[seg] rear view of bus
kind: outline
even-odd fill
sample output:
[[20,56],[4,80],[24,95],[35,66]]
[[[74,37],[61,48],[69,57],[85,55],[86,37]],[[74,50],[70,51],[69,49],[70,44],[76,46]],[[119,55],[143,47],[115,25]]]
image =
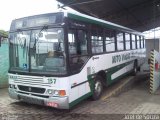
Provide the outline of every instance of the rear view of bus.
[[65,45],[64,34],[64,24],[63,13],[59,12],[59,13],[46,14],[34,16],[13,20],[11,26],[9,36],[9,51],[10,61],[9,76],[8,74],[9,80],[9,93],[10,97],[16,99],[31,103],[54,107],[58,108],[69,109],[68,92],[68,78],[66,77],[67,73],[66,60],[66,53],[64,43]]

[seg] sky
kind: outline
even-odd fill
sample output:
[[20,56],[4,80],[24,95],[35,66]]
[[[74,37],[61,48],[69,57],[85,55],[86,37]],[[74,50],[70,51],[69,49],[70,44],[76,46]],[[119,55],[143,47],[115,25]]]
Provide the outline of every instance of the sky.
[[160,27],[156,27],[158,28],[153,29],[143,32],[143,34],[144,34],[146,39],[160,38]]
[[10,27],[11,21],[14,19],[23,17],[33,15],[39,14],[48,13],[52,12],[57,11],[57,1],[55,0],[3,0],[2,2],[1,0],[0,13],[0,29],[8,31]]
[[[27,16],[33,15],[46,13],[50,13],[56,11],[57,11],[57,3],[59,3],[55,0],[3,0],[2,2],[1,0],[0,13],[0,30],[2,30],[9,31],[10,25],[12,20],[15,19]],[[154,32],[150,32],[146,34],[145,35],[145,36],[154,38],[153,37]],[[156,36],[160,34],[160,30],[159,30],[157,31],[156,32]],[[70,9],[68,8],[68,10],[72,10]]]

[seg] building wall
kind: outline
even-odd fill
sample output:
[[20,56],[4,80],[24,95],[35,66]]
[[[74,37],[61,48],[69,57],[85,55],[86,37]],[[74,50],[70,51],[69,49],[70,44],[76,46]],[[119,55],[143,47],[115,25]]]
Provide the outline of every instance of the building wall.
[[160,39],[147,39],[145,40],[146,44],[146,58],[149,58],[150,56],[150,51],[154,49],[159,52],[160,52]]
[[9,65],[9,58],[8,51],[9,53],[8,44],[6,43],[2,43],[1,47],[0,48],[0,88],[3,88],[8,86],[8,80],[7,76]]

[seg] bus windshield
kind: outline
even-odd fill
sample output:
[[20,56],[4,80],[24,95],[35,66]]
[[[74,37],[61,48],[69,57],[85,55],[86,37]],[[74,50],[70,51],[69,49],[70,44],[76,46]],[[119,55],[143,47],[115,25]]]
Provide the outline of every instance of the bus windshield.
[[18,32],[10,33],[9,39],[10,45],[10,70],[13,71],[21,71],[38,73],[42,73],[61,74],[65,74],[66,72],[66,65],[64,47],[64,37],[63,29],[61,28],[53,28],[49,29],[45,27],[41,28],[43,29],[25,31],[21,31],[19,30]]

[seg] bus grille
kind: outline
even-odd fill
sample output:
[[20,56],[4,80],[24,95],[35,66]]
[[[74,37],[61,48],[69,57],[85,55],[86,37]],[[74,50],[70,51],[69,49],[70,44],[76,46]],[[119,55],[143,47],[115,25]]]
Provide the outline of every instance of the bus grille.
[[26,86],[18,85],[19,90],[25,91],[28,92],[39,93],[43,94],[45,92],[45,88],[31,87]]
[[43,81],[43,77],[27,76],[18,76],[16,80],[15,79],[14,83],[26,85],[33,85],[44,86],[48,86],[51,84],[47,83],[44,83]]

